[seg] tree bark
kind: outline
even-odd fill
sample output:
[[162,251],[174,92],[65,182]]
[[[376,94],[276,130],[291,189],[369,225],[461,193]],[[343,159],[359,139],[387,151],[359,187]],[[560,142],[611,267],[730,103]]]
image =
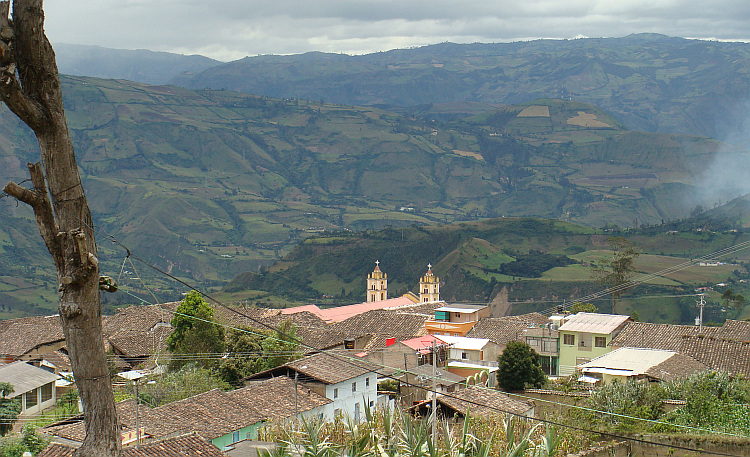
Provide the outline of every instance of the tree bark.
[[28,164],[34,189],[29,190],[11,182],[3,190],[33,208],[40,233],[54,261],[60,286],[60,316],[75,379],[83,406],[86,436],[82,446],[75,452],[75,456],[111,457],[121,455],[121,438],[103,345],[97,250],[91,216],[79,174],[64,112],[62,95],[54,52],[44,33],[42,0],[13,0],[12,20],[8,17],[10,6],[8,1],[0,1],[0,98],[16,115],[34,131],[39,143],[42,163]]

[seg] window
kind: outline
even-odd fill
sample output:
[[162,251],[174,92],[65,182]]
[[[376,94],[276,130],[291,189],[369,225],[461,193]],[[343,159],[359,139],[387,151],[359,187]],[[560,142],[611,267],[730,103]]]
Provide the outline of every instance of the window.
[[577,357],[576,360],[576,365],[580,365],[581,364],[590,362],[592,360],[589,358]]
[[563,337],[563,343],[567,345],[575,345],[575,335],[569,334],[564,334]]
[[467,359],[468,358],[468,354],[466,352],[462,352],[461,358],[463,359]]
[[25,401],[26,405],[26,409],[30,408],[37,405],[37,392],[38,388],[33,390],[25,393],[24,396]]
[[232,442],[235,443],[239,441],[240,439],[240,432],[238,431],[234,431],[232,437]]
[[369,402],[369,406],[371,407],[374,407],[375,402],[372,400]]
[[338,398],[338,388],[334,388],[333,393],[333,397],[334,399]]
[[357,391],[357,387],[356,382],[353,382],[352,385],[352,392],[356,392]]
[[370,385],[370,378],[368,377],[366,378],[365,379],[365,383],[366,387],[369,387]]
[[41,402],[45,402],[50,400],[51,398],[52,400],[53,387],[52,389],[53,383],[49,383],[44,385],[41,387]]
[[595,337],[595,347],[603,348],[606,347],[606,337]]
[[544,339],[542,342],[542,350],[545,352],[557,352],[557,342],[556,340],[548,339]]
[[460,318],[461,316],[461,314],[459,313],[455,313],[455,317]]
[[539,345],[539,339],[537,338],[532,337],[528,337],[527,336],[526,341],[529,346],[536,347],[540,346]]

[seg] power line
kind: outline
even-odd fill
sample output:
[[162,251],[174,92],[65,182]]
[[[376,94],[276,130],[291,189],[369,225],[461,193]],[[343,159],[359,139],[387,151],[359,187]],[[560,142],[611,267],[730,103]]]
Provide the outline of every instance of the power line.
[[[361,362],[341,355],[331,353],[326,350],[316,348],[295,337],[286,334],[278,328],[254,318],[224,304],[208,294],[203,295],[223,308],[239,315],[266,328],[275,332],[279,335],[288,339],[287,341],[293,341],[300,345],[317,352],[329,355],[357,367],[361,367]],[[698,452],[696,449],[671,445],[633,438],[600,431],[587,429],[567,424],[559,423],[545,419],[536,418],[533,420],[576,430],[589,432],[622,439],[641,442],[659,446],[667,446],[672,448]],[[126,249],[129,254],[145,265],[170,278],[194,290],[199,290],[188,283],[174,276],[167,272],[135,255],[124,245],[111,235],[105,233],[111,240]],[[488,405],[486,405],[469,400],[461,399],[463,401],[513,415],[520,416],[519,414]],[[735,246],[718,252],[724,251],[744,245],[744,247],[736,249],[736,251],[750,247],[750,241]],[[705,451],[700,451],[706,454],[739,457],[732,454],[721,453]],[[615,288],[609,288],[601,293],[610,293]],[[631,282],[636,283],[643,278],[638,278],[638,280]],[[415,387],[428,390],[420,386],[413,386]],[[443,394],[454,398],[458,398],[447,394]],[[669,268],[661,271],[667,271],[672,269]],[[385,376],[390,378],[395,379],[391,376]],[[689,266],[692,262],[687,262]],[[644,276],[653,276],[653,274]],[[640,418],[632,418],[637,420]],[[602,411],[603,414],[608,414]]]

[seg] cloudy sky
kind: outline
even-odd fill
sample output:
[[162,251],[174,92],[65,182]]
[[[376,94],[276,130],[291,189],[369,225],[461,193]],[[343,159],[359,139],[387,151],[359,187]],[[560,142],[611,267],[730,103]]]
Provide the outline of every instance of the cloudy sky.
[[516,41],[541,38],[614,37],[643,32],[651,32],[691,38],[750,41],[750,1],[741,0],[416,0],[139,0],[45,0],[46,30],[52,43],[89,44],[122,49],[141,49],[203,55],[225,61],[261,54],[286,54],[319,51],[357,54],[450,41],[459,43]]

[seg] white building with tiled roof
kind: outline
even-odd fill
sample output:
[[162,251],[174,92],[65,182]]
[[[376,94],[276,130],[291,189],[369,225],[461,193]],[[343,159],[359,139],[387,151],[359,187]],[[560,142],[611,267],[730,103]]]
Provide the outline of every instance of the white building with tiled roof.
[[329,420],[333,420],[336,415],[347,415],[357,421],[364,419],[365,406],[374,407],[379,400],[377,390],[378,377],[377,366],[363,360],[358,360],[347,353],[338,354],[326,353],[320,353],[301,358],[278,367],[255,374],[244,380],[250,382],[280,376],[286,376],[304,385],[312,391],[329,399],[331,403],[321,406],[320,413]]

